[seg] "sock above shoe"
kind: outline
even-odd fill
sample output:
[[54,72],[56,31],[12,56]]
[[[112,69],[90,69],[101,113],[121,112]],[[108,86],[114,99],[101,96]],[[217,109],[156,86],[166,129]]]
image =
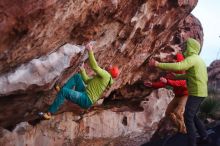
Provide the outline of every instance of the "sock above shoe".
[[39,112],[38,115],[44,119],[47,120],[49,120],[53,117],[51,115],[47,113]]

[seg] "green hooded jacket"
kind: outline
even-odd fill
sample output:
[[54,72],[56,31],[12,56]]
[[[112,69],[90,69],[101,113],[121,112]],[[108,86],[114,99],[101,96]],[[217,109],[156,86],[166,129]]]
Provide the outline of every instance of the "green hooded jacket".
[[165,70],[178,71],[186,71],[186,74],[180,75],[176,75],[176,78],[179,79],[186,79],[187,83],[187,87],[188,89],[189,95],[202,97],[206,97],[208,96],[207,89],[208,76],[207,75],[207,68],[203,60],[198,55],[200,51],[200,46],[199,42],[194,39],[190,38],[188,38],[186,44],[187,42],[187,47],[185,53],[184,51],[185,60],[181,61],[183,62],[173,63],[160,63],[159,62],[158,67]]
[[89,77],[86,73],[85,69],[82,69],[80,72],[82,78],[86,85],[86,90],[87,94],[89,97],[92,103],[95,103],[102,95],[105,90],[108,86],[113,84],[113,80],[110,74],[105,70],[99,67],[95,59],[93,51],[89,51],[89,59],[90,65],[93,70],[96,74],[95,76],[91,77]]

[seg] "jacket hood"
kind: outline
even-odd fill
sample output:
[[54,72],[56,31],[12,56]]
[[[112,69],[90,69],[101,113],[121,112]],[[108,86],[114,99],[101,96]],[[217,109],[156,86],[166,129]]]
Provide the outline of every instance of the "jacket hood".
[[194,54],[197,54],[198,55],[200,51],[200,44],[197,40],[190,38],[188,39],[187,39],[186,43],[186,47],[187,47],[185,52],[184,53],[185,58],[186,57],[190,56]]

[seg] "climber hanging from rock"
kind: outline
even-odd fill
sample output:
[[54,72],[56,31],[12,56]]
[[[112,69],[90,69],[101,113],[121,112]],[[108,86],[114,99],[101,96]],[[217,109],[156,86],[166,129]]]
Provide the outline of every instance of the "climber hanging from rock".
[[86,45],[85,49],[88,50],[88,54],[89,58],[90,66],[95,73],[94,77],[89,77],[86,72],[84,68],[84,64],[83,62],[80,68],[80,74],[77,73],[70,78],[61,89],[58,87],[55,89],[59,91],[52,105],[49,107],[48,112],[44,113],[43,112],[39,113],[43,118],[48,120],[51,119],[51,115],[57,112],[59,108],[64,102],[65,98],[66,99],[80,106],[81,108],[86,109],[90,108],[96,101],[100,99],[102,95],[106,88],[110,87],[113,84],[114,80],[112,79],[118,77],[119,73],[119,70],[117,66],[111,66],[106,70],[103,69],[99,67],[95,59],[93,51],[93,45],[90,43]]
[[[169,86],[173,87],[173,91],[175,95],[175,96],[168,105],[165,113],[166,117],[169,117],[176,125],[177,126],[180,133],[186,133],[186,129],[183,116],[187,99],[188,95],[188,92],[186,84],[186,80],[174,80],[172,76],[172,74],[168,74],[166,78],[162,77],[161,76],[160,81],[156,82],[144,82],[144,85],[148,87],[158,88],[162,88],[168,86]],[[179,62],[183,61],[184,59],[183,55],[181,53],[177,53],[176,57],[176,61]],[[186,72],[182,71],[178,71],[180,72],[174,72],[177,74],[183,74]]]

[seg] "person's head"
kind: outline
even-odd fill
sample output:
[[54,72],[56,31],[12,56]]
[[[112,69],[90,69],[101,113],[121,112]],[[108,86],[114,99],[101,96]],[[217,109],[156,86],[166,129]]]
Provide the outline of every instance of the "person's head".
[[117,66],[111,66],[106,70],[111,74],[112,78],[117,78],[119,75],[119,70]]
[[[184,60],[184,58],[183,54],[179,53],[177,53],[176,56],[176,62],[180,62]],[[173,73],[180,74],[184,74],[186,72],[184,71],[176,71]]]
[[184,54],[185,57],[192,56],[190,55],[197,54],[197,56],[200,52],[200,43],[196,40],[192,38],[188,38],[186,42],[186,49],[183,54]]
[[176,56],[176,62],[180,62],[184,60],[184,58],[183,54],[179,53],[177,53]]

